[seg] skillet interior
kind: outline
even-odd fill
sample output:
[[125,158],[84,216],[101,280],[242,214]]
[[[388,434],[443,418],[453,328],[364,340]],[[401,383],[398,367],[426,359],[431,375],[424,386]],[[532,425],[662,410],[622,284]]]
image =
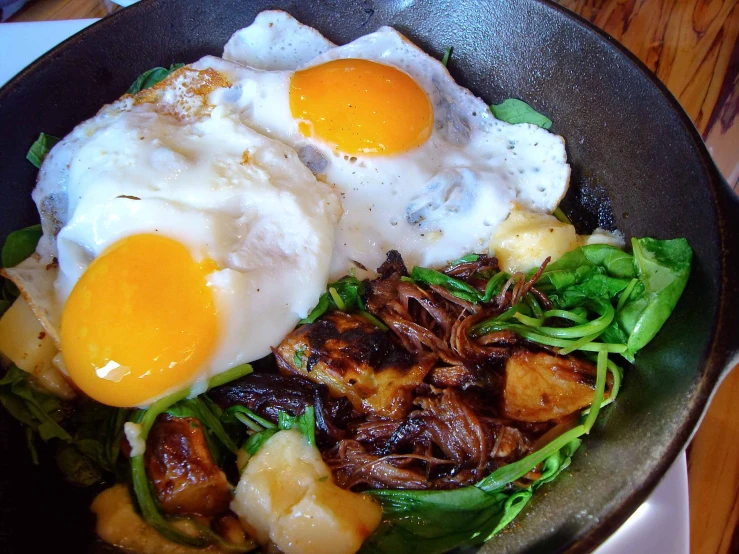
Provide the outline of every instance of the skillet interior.
[[[259,11],[269,8],[285,9],[335,42],[344,43],[388,23],[396,27],[432,55],[441,56],[446,45],[455,47],[449,67],[456,80],[489,102],[517,96],[554,120],[553,131],[566,137],[574,184],[563,207],[587,227],[612,219],[627,236],[686,237],[696,253],[693,272],[686,292],[664,331],[639,355],[636,367],[628,371],[619,403],[606,409],[567,473],[534,500],[515,526],[493,540],[483,551],[552,552],[571,547],[585,552],[601,541],[637,507],[686,442],[717,378],[717,364],[707,364],[720,305],[721,241],[715,197],[716,175],[689,120],[646,74],[606,38],[560,9],[536,0],[456,1],[270,2],[153,0],[117,14],[66,42],[0,91],[0,162],[4,203],[0,208],[0,236],[38,219],[30,195],[36,170],[24,160],[26,151],[41,130],[60,136],[121,94],[139,73],[153,66],[194,60],[205,54],[218,54],[233,31],[249,24]],[[93,543],[92,520],[87,511],[88,493],[61,484],[51,461],[38,468],[31,467],[21,431],[1,413],[0,424],[0,514],[0,551],[54,551],[62,542],[65,549],[103,551]],[[603,199],[609,199],[613,210],[603,209]]]

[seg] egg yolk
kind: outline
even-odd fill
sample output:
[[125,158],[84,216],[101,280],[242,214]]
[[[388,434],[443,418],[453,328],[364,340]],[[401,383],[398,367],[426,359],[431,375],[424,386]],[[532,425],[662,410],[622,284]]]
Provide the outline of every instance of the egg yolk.
[[313,136],[330,144],[337,150],[349,154],[392,154],[404,152],[419,146],[430,137],[433,124],[433,110],[427,94],[409,75],[393,67],[371,61],[355,59],[340,59],[296,72],[292,77],[289,97],[292,116],[301,122],[298,129],[306,136]]
[[64,307],[61,326],[61,349],[65,364],[72,379],[81,390],[97,401],[117,407],[139,406],[165,393],[187,387],[213,351],[217,335],[217,320],[213,294],[206,281],[206,275],[213,270],[212,263],[197,264],[183,245],[172,239],[152,234],[142,234],[120,240],[93,261],[75,286]]

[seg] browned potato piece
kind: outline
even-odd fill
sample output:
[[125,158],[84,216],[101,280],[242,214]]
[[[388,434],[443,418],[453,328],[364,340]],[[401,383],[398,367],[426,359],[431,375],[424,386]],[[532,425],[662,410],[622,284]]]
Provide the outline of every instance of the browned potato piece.
[[226,512],[232,497],[231,488],[224,474],[216,464],[208,447],[202,424],[196,418],[177,418],[160,414],[151,430],[147,440],[145,458],[147,473],[154,486],[160,506],[166,514],[197,514],[205,516],[213,516]]
[[[542,422],[558,419],[590,405],[593,401],[596,370],[594,366],[588,362],[569,357],[557,357],[541,352],[537,353],[518,349],[506,363],[506,379],[502,407],[504,416],[512,419],[529,422]],[[606,388],[606,399],[610,396],[611,379],[609,375]]]
[[435,357],[417,357],[394,344],[389,337],[362,316],[335,311],[324,316],[312,324],[303,325],[286,337],[276,350],[281,369],[285,372],[296,374],[327,386],[334,397],[346,396],[356,410],[399,419],[407,414],[411,406],[412,392],[422,382],[435,361]]
[[[190,547],[170,541],[145,522],[135,510],[126,485],[118,484],[101,492],[94,500],[91,506],[92,512],[96,514],[97,520],[96,529],[97,533],[102,540],[120,548],[125,552],[133,552],[141,554],[218,554],[228,552],[215,545],[204,548]],[[185,534],[196,534],[193,522],[183,520],[173,522],[173,525]]]

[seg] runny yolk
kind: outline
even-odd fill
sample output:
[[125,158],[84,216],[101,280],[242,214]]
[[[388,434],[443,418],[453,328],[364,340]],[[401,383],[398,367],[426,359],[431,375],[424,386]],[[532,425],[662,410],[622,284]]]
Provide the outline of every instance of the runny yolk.
[[70,376],[80,389],[94,399],[105,404],[122,407],[138,406],[167,392],[187,387],[213,351],[218,331],[213,294],[206,282],[206,275],[214,269],[211,262],[197,264],[183,245],[172,239],[152,234],[141,234],[120,240],[93,261],[75,286],[64,307],[61,326],[61,351]]
[[292,116],[301,122],[298,129],[306,136],[313,136],[330,144],[338,151],[348,154],[392,154],[404,152],[419,146],[430,137],[433,124],[433,110],[427,94],[409,75],[393,67],[371,61],[355,59],[340,59],[296,72],[292,77],[290,91],[290,104]]

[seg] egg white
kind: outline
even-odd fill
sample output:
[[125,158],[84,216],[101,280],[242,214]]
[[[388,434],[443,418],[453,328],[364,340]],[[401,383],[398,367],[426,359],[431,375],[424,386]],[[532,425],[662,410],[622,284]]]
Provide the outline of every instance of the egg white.
[[[513,125],[497,120],[483,101],[455,83],[445,67],[388,26],[337,48],[310,27],[304,26],[283,12],[262,12],[251,26],[236,32],[225,48],[224,58],[205,57],[193,66],[200,68],[212,67],[228,75],[234,86],[213,92],[214,101],[235,106],[244,123],[295,148],[304,162],[324,181],[336,187],[341,194],[344,213],[338,227],[331,271],[334,279],[354,267],[377,268],[390,248],[399,250],[409,265],[439,266],[468,252],[485,250],[493,230],[509,215],[512,201],[532,211],[552,212],[566,191],[570,174],[562,138],[530,124]],[[434,110],[434,127],[431,138],[419,147],[405,153],[387,156],[352,156],[333,151],[331,146],[302,135],[288,105],[290,82],[294,71],[342,58],[360,58],[393,66],[409,74],[429,96]]]
[[[127,96],[80,125],[53,149],[42,166],[34,194],[45,232],[37,255],[17,271],[28,273],[21,281],[30,293],[32,305],[45,310],[44,318],[58,342],[58,326],[66,299],[91,262],[124,237],[146,233],[162,234],[186,246],[196,262],[210,258],[219,268],[206,277],[214,296],[220,333],[214,352],[195,380],[201,382],[236,365],[266,356],[317,302],[327,283],[335,226],[341,212],[340,201],[329,187],[317,181],[292,149],[245,126],[227,107],[204,103],[193,110],[193,99],[181,102],[188,85],[175,80],[166,87],[158,102],[137,102]],[[48,264],[55,276],[53,289],[39,279]],[[178,390],[198,383],[182,382],[173,384],[173,390]],[[187,104],[187,113],[172,111]]]

